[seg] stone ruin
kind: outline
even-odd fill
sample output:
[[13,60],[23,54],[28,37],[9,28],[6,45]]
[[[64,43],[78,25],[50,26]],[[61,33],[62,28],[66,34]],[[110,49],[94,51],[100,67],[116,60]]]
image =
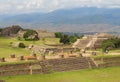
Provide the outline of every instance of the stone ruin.
[[6,82],[4,80],[0,80],[0,82]]
[[15,55],[16,54],[12,54],[11,53],[10,58],[16,58]]
[[17,33],[21,30],[23,30],[20,26],[16,25],[12,25],[14,26],[3,28],[1,31],[1,35],[4,36],[10,37],[13,36],[17,36]]
[[112,35],[105,33],[97,33],[93,35],[85,35],[82,39],[78,39],[73,45],[72,47],[74,48],[78,48],[85,49],[83,48],[92,49],[101,48],[101,45],[103,41],[112,37],[114,37]]
[[[41,48],[40,50],[39,48],[39,53],[35,54],[37,53],[31,50],[33,52],[29,55],[22,55],[18,57],[17,58],[15,54],[11,54],[10,53],[9,58],[6,58],[6,62],[20,61],[31,60],[39,60],[54,59],[58,59],[61,58],[59,59],[63,58],[61,59],[66,58],[72,58],[79,57],[83,57],[83,52],[75,52],[76,49],[65,52],[64,51],[63,52],[64,48],[62,49],[58,49],[62,51],[61,52],[59,51],[58,53],[54,53],[57,51],[48,50],[45,48]],[[0,60],[1,62],[5,62],[5,58],[1,58]],[[45,55],[48,54],[47,56]]]
[[0,58],[0,62],[5,62],[5,58],[3,57],[4,58]]
[[25,44],[21,42],[14,42],[16,43],[12,43],[11,46],[17,48],[25,48]]

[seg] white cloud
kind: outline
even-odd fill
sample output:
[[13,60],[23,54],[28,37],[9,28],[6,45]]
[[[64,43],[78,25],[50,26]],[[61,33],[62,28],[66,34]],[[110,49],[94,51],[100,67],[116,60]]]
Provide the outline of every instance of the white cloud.
[[65,8],[65,9],[68,8],[81,7],[85,6],[89,7],[93,6],[91,7],[106,7],[113,8],[115,7],[120,8],[120,0],[0,0],[0,13],[4,13],[8,12],[7,13],[11,12],[15,13],[16,12],[20,13],[18,12],[30,12],[37,11],[46,12],[53,11],[53,10]]

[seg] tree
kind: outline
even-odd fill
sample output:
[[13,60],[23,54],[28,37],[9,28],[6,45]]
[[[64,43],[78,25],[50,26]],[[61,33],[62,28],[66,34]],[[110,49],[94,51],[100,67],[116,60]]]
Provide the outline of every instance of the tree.
[[64,36],[60,38],[60,42],[65,44],[69,44],[70,42],[69,36],[67,35],[62,35]]
[[38,35],[38,33],[34,30],[28,30],[24,33],[23,38],[26,40],[39,40]]
[[4,29],[0,28],[0,32]]
[[60,38],[60,43],[66,44],[75,43],[73,42],[77,41],[78,38],[81,38],[76,34],[75,34],[72,36],[58,32],[56,32],[55,35],[56,38]]
[[103,40],[102,47],[103,52],[104,52],[109,49],[109,50],[115,48],[114,42],[113,44],[111,41],[105,40],[104,42]]
[[116,37],[113,37],[113,38],[105,40],[102,42],[102,49],[104,53],[107,49],[108,50],[118,48],[120,48],[120,38]]
[[63,34],[60,32],[56,32],[55,35],[56,38],[62,38],[64,34]]
[[77,37],[75,36],[70,36],[69,39],[71,43],[73,43],[77,41]]

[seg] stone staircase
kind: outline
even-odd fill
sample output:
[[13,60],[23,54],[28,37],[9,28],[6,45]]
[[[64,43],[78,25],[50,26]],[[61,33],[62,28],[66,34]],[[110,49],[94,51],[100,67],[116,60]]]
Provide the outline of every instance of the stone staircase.
[[73,47],[86,48],[91,39],[78,39],[73,45]]
[[55,71],[65,71],[74,70],[85,69],[92,68],[96,68],[96,66],[94,62],[93,62],[91,58],[81,57],[83,58],[78,57],[80,58],[72,58],[60,59],[48,60],[48,63],[47,64],[51,65],[51,69]]

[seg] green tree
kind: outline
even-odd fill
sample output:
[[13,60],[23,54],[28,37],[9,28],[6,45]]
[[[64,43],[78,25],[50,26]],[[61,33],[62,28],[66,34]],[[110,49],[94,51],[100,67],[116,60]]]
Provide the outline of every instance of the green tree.
[[55,35],[56,38],[61,38],[65,35],[60,32],[56,32]]
[[75,36],[70,36],[69,39],[71,43],[73,43],[77,41],[77,37]]
[[24,33],[23,38],[26,40],[39,40],[38,35],[38,33],[34,30],[28,30]]
[[0,28],[0,32],[4,29]]
[[67,35],[62,35],[64,36],[60,38],[60,42],[64,44],[69,44],[70,42],[69,36]]
[[111,49],[120,48],[120,38],[116,37],[113,37],[113,38],[105,40],[102,42],[102,49],[105,53],[106,49]]

